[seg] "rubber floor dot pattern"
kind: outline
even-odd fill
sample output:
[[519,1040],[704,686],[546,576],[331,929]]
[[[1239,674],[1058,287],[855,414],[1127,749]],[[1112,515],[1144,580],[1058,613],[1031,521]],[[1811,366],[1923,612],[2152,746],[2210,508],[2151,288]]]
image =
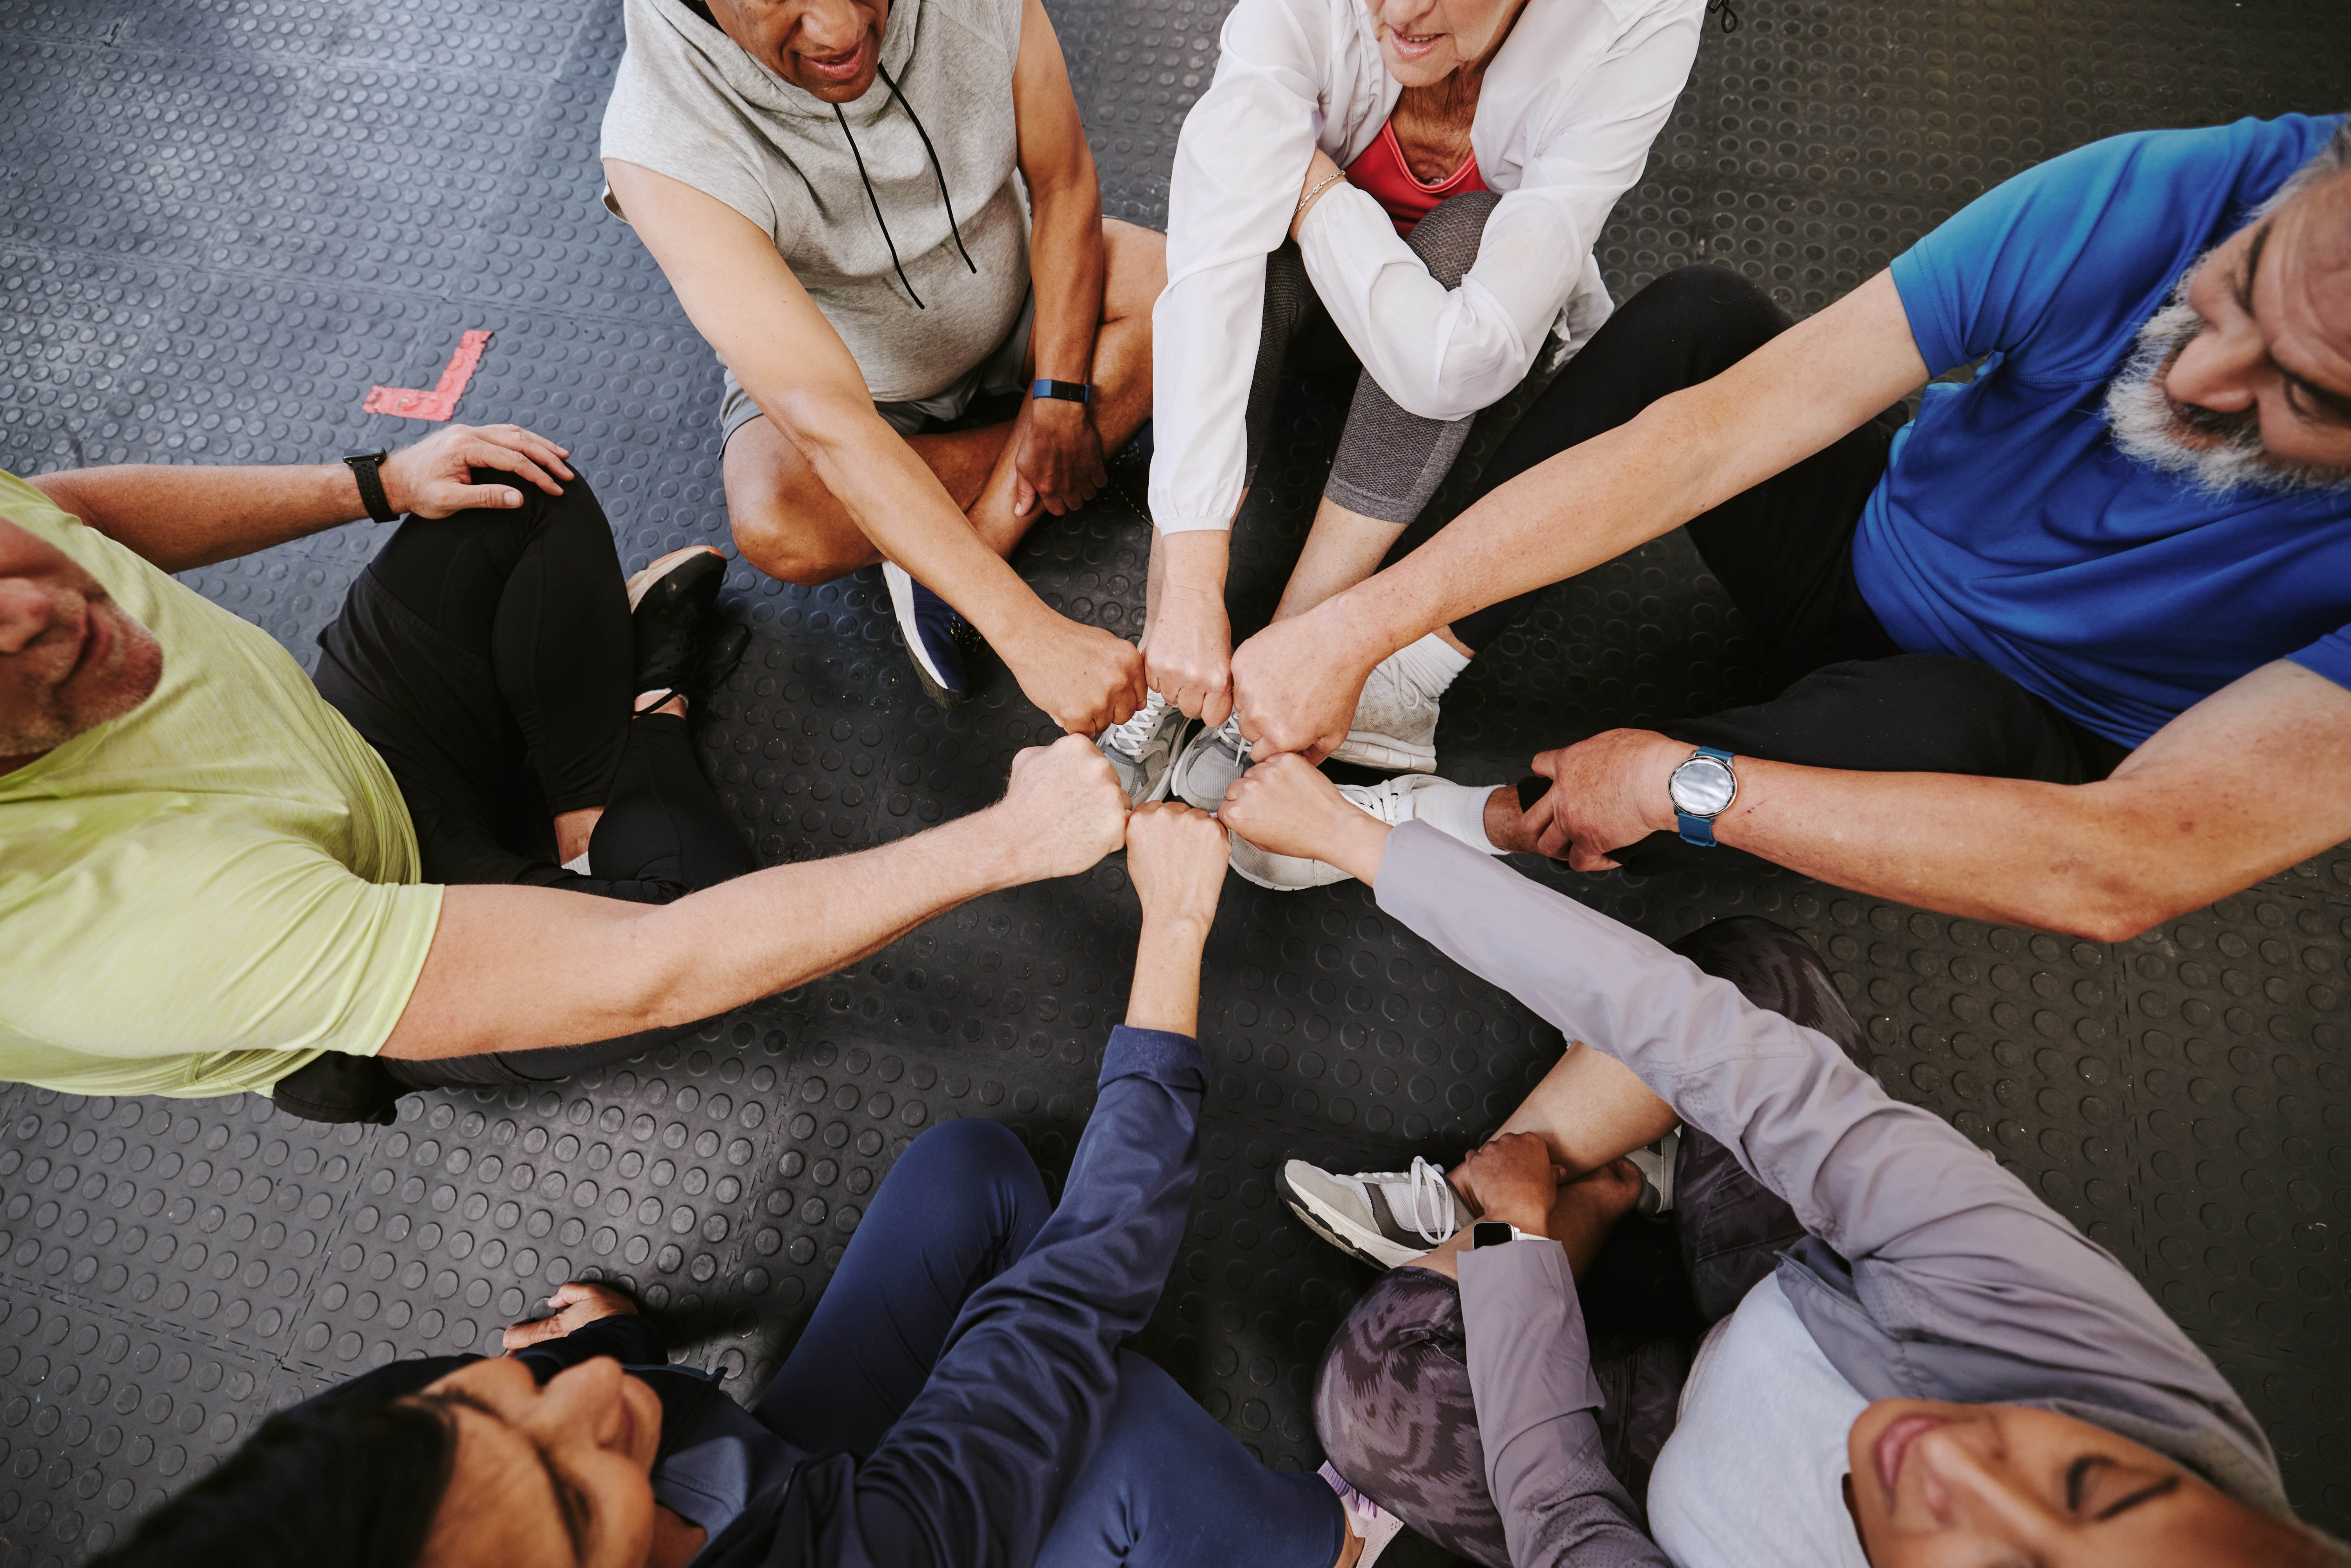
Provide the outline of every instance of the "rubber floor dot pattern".
[[[673,1322],[687,1356],[749,1391],[778,1364],[896,1154],[926,1125],[967,1114],[1009,1123],[1051,1170],[1067,1164],[1107,1030],[1119,1018],[1138,919],[1115,860],[1081,877],[977,901],[848,971],[714,1021],[688,1044],[552,1089],[413,1097],[392,1128],[319,1129],[262,1102],[100,1101],[0,1086],[0,1567],[78,1561],[217,1462],[270,1410],[398,1355],[480,1350],[567,1276],[621,1280]],[[352,0],[0,1],[0,465],[18,473],[112,461],[297,463],[413,439],[431,427],[360,411],[369,385],[430,386],[465,329],[496,332],[457,417],[526,423],[569,445],[608,506],[627,568],[686,541],[728,546],[718,473],[717,368],[632,234],[598,207],[597,120],[622,43],[618,6],[435,0],[388,11]],[[1921,913],[1772,872],[1593,877],[1520,867],[1662,938],[1727,914],[1767,913],[1807,936],[1866,1025],[1889,1090],[1949,1118],[2131,1266],[2230,1375],[2271,1431],[2305,1513],[2351,1531],[2351,852],[2339,849],[2127,944],[2098,945]],[[1599,246],[1617,297],[1693,259],[1737,266],[1799,315],[1825,305],[1990,184],[2087,139],[2140,127],[2340,107],[2351,16],[2336,1],[1736,0],[1741,29],[1708,32],[1688,89]],[[1286,1220],[1271,1173],[1293,1151],[1351,1168],[1453,1155],[1499,1120],[1562,1047],[1549,1028],[1396,926],[1353,884],[1283,897],[1232,881],[1209,950],[1202,1028],[1213,1065],[1195,1219],[1145,1346],[1270,1464],[1318,1463],[1307,1397],[1320,1347],[1369,1279]],[[767,863],[885,842],[987,802],[1014,750],[1052,733],[998,667],[957,713],[925,704],[872,573],[808,591],[735,568],[726,600],[757,640],[698,730],[706,765]],[[1447,777],[1505,780],[1537,749],[1606,726],[1654,722],[1742,697],[1742,622],[1677,536],[1555,589],[1454,688],[1439,742]],[[1221,3],[1061,0],[1052,5],[1113,214],[1161,224],[1176,128],[1213,68]],[[1269,614],[1319,493],[1349,387],[1301,379],[1239,530],[1231,596],[1243,632]],[[186,576],[310,664],[315,636],[384,532],[364,523]],[[1147,528],[1128,501],[1110,497],[1038,529],[1015,563],[1052,603],[1131,635],[1139,631]],[[1517,401],[1480,419],[1440,516],[1517,411]]]

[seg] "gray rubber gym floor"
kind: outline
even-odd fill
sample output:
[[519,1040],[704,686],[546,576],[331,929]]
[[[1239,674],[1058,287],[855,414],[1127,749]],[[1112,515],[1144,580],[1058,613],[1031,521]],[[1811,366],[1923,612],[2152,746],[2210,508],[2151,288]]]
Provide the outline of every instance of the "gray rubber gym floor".
[[[392,1128],[322,1130],[247,1100],[113,1102],[0,1088],[0,1564],[78,1560],[218,1460],[271,1409],[388,1357],[481,1349],[567,1276],[622,1280],[672,1322],[686,1355],[753,1389],[789,1343],[892,1159],[924,1126],[961,1114],[1004,1119],[1053,1167],[1085,1121],[1096,1052],[1121,1010],[1137,918],[1115,860],[1086,876],[977,902],[851,970],[726,1018],[691,1044],[546,1092],[425,1095]],[[496,331],[457,417],[523,422],[568,444],[607,503],[628,567],[685,540],[727,544],[717,473],[717,370],[633,237],[598,208],[597,124],[622,38],[618,6],[520,0],[0,0],[0,465],[18,473],[119,461],[302,463],[416,438],[433,426],[360,412],[370,386],[431,387],[465,329]],[[1520,868],[1663,938],[1729,913],[1764,912],[1808,936],[1867,1025],[1889,1089],[1949,1117],[2127,1262],[2220,1364],[2268,1426],[2307,1514],[2351,1530],[2351,1400],[2346,1400],[2351,1237],[2351,848],[2123,945],[2106,946],[1933,915],[1773,873],[1637,880]],[[1737,0],[1740,30],[1709,28],[1691,84],[1600,249],[1618,298],[1689,259],[1737,265],[1799,313],[1823,306],[1991,183],[2086,140],[2135,128],[2346,107],[2351,16],[2338,0]],[[1203,1030],[1215,1065],[1194,1227],[1146,1345],[1270,1464],[1319,1463],[1306,1397],[1321,1345],[1368,1278],[1286,1221],[1270,1175],[1292,1151],[1350,1168],[1453,1155],[1497,1121],[1562,1049],[1556,1034],[1387,921],[1354,885],[1278,897],[1233,880],[1210,947]],[[806,591],[735,570],[728,600],[758,641],[700,730],[709,768],[768,863],[879,843],[981,805],[1044,724],[998,667],[966,709],[943,716],[912,679],[873,574]],[[1512,779],[1534,750],[1593,729],[1713,706],[1741,694],[1742,624],[1677,536],[1559,589],[1454,688],[1439,738],[1448,777]],[[1053,6],[1114,214],[1158,225],[1176,127],[1213,65],[1217,0],[1066,0]],[[1301,381],[1282,459],[1243,517],[1232,597],[1242,632],[1269,613],[1326,468],[1346,385]],[[1016,562],[1052,603],[1131,634],[1139,631],[1146,523],[1110,495],[1081,516],[1040,526]],[[301,657],[382,532],[364,523],[188,579]]]

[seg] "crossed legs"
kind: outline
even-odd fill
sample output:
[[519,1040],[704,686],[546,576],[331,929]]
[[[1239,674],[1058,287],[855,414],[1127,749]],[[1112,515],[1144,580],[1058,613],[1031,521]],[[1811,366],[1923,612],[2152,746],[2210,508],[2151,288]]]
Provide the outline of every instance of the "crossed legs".
[[[810,586],[831,580],[882,559],[839,498],[832,495],[785,433],[764,414],[741,426],[725,447],[723,475],[732,532],[743,559],[779,580]],[[1095,346],[1093,416],[1105,457],[1123,446],[1149,414],[1151,390],[1151,310],[1165,281],[1165,236],[1115,219],[1103,220],[1106,265],[1102,322]],[[999,555],[1008,555],[1045,509],[1034,505],[1025,517],[1014,512],[1014,457],[1029,412],[1025,399],[1018,419],[987,427],[906,437],[982,538]],[[1033,356],[1024,362],[1024,377],[1033,371]]]

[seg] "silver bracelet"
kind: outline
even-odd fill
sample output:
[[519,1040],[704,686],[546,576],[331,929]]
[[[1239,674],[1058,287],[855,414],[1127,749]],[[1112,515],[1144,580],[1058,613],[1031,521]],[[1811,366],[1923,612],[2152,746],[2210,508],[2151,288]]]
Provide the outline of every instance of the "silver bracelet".
[[1345,171],[1336,171],[1305,193],[1294,210],[1293,218],[1300,214],[1325,190],[1333,183],[1345,179]]

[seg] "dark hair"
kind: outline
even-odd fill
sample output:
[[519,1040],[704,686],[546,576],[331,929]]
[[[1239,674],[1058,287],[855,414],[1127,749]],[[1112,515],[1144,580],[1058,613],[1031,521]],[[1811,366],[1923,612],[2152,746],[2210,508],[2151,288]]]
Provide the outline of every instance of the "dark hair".
[[414,1568],[450,1477],[455,1448],[454,1428],[444,1413],[424,1405],[331,1397],[311,1401],[272,1416],[217,1470],[145,1517],[129,1541],[94,1560],[89,1568],[311,1568],[323,1562],[356,1568]]

